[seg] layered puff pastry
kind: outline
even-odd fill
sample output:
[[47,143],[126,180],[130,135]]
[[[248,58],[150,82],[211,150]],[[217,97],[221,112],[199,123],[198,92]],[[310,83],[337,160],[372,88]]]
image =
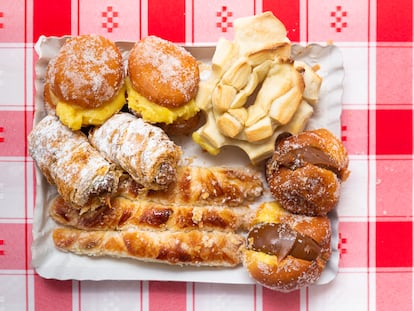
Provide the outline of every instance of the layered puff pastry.
[[151,261],[180,265],[211,266],[234,266],[241,263],[241,247],[244,242],[243,232],[247,230],[253,211],[245,203],[253,201],[262,195],[263,185],[258,174],[239,168],[232,168],[212,167],[214,168],[182,166],[178,168],[177,179],[166,191],[155,191],[144,188],[129,177],[122,176],[116,196],[98,208],[81,213],[66,203],[61,197],[57,197],[50,206],[49,213],[53,220],[60,225],[53,233],[53,241],[58,249],[80,255],[123,257],[132,258],[142,261]]
[[262,196],[264,189],[263,183],[260,174],[256,171],[250,170],[246,168],[236,167],[222,167],[214,166],[210,167],[192,166],[178,166],[175,181],[171,183],[165,191],[149,191],[136,182],[131,178],[122,178],[119,184],[117,195],[133,199],[145,199],[165,204],[176,203],[174,204],[205,205],[233,206],[239,206],[254,201]]
[[113,198],[107,203],[94,210],[90,210],[84,213],[81,213],[68,204],[58,195],[53,201],[49,209],[49,213],[53,220],[62,225],[84,230],[148,230],[161,231],[170,230],[175,231],[180,230],[184,231],[199,230],[212,231],[217,230],[231,232],[239,231],[247,228],[251,215],[251,209],[247,206],[234,207],[216,206],[178,205],[171,202],[168,204],[154,202],[144,198],[132,200],[119,196]]
[[139,184],[148,189],[158,190],[167,188],[169,184],[176,179],[177,166],[182,153],[181,148],[171,141],[165,132],[159,128],[144,121],[128,113],[118,113],[111,117],[102,125],[93,129],[89,134],[89,139],[91,143],[103,156],[123,169]]
[[56,185],[57,190],[64,200],[78,208],[83,208],[87,206],[91,208],[98,206],[104,202],[117,190],[119,179],[122,173],[115,165],[110,163],[94,148],[90,144],[86,136],[81,131],[73,131],[61,123],[56,116],[49,115],[40,121],[33,129],[28,137],[28,145],[29,153],[35,161],[37,165],[50,184]]
[[53,240],[57,248],[63,251],[71,252],[79,255],[98,256],[109,256],[121,258],[130,258],[150,262],[158,262],[179,265],[212,266],[234,266],[240,263],[241,259],[239,250],[244,241],[243,236],[230,232],[224,232],[216,231],[212,232],[195,230],[185,232],[181,231],[150,231],[146,230],[106,231],[87,231],[70,228],[63,227],[53,230]]

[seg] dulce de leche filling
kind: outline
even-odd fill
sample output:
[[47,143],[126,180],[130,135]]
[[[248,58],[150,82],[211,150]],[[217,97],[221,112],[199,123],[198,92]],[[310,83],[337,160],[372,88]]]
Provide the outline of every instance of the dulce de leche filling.
[[247,238],[248,244],[248,248],[255,251],[277,256],[278,260],[281,261],[289,255],[299,259],[311,261],[316,259],[321,252],[321,247],[311,238],[301,234],[286,224],[274,223],[260,223],[253,227],[250,231]]
[[336,162],[328,155],[323,151],[315,147],[310,146],[306,146],[301,148],[295,149],[285,154],[279,158],[279,162],[281,166],[287,167],[291,169],[295,169],[303,166],[308,163],[327,169],[333,172],[338,176],[340,176],[340,170]]

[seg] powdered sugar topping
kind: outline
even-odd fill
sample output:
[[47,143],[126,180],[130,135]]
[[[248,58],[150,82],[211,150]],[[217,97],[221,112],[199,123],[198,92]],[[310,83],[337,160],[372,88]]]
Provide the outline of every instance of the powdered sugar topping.
[[106,191],[111,192],[115,186],[116,178],[111,165],[89,143],[86,137],[80,132],[74,132],[65,126],[54,116],[47,116],[38,123],[29,136],[28,140],[29,144],[29,152],[49,182],[56,185],[58,191],[65,200],[80,206],[86,204],[92,195],[101,195]]
[[51,84],[57,96],[66,101],[91,106],[97,106],[108,101],[113,98],[120,88],[123,80],[122,61],[122,57],[116,46],[106,38],[96,35],[86,35],[72,38],[66,41],[56,58],[52,60],[49,66],[48,75]]
[[157,127],[147,123],[141,119],[127,113],[120,113],[113,116],[100,127],[92,132],[89,138],[92,144],[108,159],[121,167],[133,177],[135,181],[144,186],[154,189],[161,188],[167,185],[162,184],[157,184],[157,179],[162,179],[162,174],[168,174],[166,182],[170,183],[176,174],[176,167],[182,150],[170,140],[164,131]]

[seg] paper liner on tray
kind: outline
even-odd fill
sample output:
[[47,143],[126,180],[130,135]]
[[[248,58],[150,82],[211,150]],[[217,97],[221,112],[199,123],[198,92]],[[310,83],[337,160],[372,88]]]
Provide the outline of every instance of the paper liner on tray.
[[[52,199],[56,194],[55,188],[49,185],[38,169],[36,172],[37,188],[36,207],[34,212],[33,229],[32,264],[37,273],[43,277],[64,280],[68,279],[85,280],[152,280],[202,282],[237,284],[255,284],[254,280],[250,278],[247,271],[240,265],[233,268],[185,267],[154,263],[147,263],[130,259],[96,258],[65,253],[56,249],[51,238],[51,233],[57,225],[48,215],[48,207]],[[295,59],[302,60],[311,65],[319,64],[320,68],[319,73],[323,79],[320,95],[320,100],[308,125],[308,129],[326,128],[339,137],[340,133],[340,119],[342,108],[343,79],[344,75],[341,51],[333,45],[324,46],[312,44],[305,47],[298,45],[292,45],[292,55]],[[192,165],[211,166],[251,166],[248,158],[240,149],[229,147],[222,150],[218,156],[214,157],[205,152],[187,136],[176,141],[184,148],[184,156]],[[40,37],[35,47],[39,57],[36,67],[35,125],[45,114],[43,100],[43,87],[46,69],[49,60],[57,54],[66,37]],[[321,277],[316,284],[326,284],[333,280],[337,274],[339,261],[338,240],[338,215],[336,209],[329,215],[332,225],[332,255]],[[215,50],[215,46],[188,46],[187,49],[200,61],[209,62]],[[134,42],[116,42],[122,53],[125,61]],[[270,192],[266,191],[261,201],[271,201]],[[341,208],[340,202],[337,208]]]

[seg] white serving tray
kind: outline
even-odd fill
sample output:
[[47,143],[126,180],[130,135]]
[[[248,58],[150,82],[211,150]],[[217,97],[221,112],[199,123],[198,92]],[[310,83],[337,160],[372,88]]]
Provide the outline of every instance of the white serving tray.
[[[82,256],[61,252],[54,247],[51,234],[56,225],[48,214],[48,207],[51,200],[56,194],[55,188],[49,185],[38,169],[36,173],[37,186],[36,207],[34,213],[33,227],[32,266],[41,277],[63,280],[71,279],[80,280],[148,280],[202,282],[234,284],[255,284],[242,265],[232,268],[185,267],[154,263],[147,263],[130,259],[100,258]],[[304,61],[310,65],[319,64],[320,68],[319,74],[323,77],[320,98],[317,108],[308,125],[309,129],[325,127],[339,137],[340,133],[340,118],[342,110],[343,77],[344,73],[342,55],[339,49],[332,45],[324,46],[313,44],[306,47],[298,45],[293,45],[292,50],[293,57]],[[250,165],[249,160],[241,150],[234,148],[224,148],[218,156],[214,157],[200,150],[199,146],[192,142],[190,138],[181,138],[175,142],[183,146],[185,158],[191,159],[191,164],[205,166],[218,165],[233,166]],[[35,125],[45,116],[43,104],[43,89],[46,67],[50,59],[56,55],[66,38],[62,37],[40,37],[35,47],[39,57],[36,67]],[[339,261],[338,242],[338,217],[335,209],[329,216],[332,223],[332,255],[322,275],[316,284],[326,284],[333,280],[337,274]],[[188,46],[187,48],[198,60],[209,63],[215,50],[215,46]],[[126,61],[129,51],[132,47],[134,42],[116,42]],[[262,200],[272,200],[267,190]]]

